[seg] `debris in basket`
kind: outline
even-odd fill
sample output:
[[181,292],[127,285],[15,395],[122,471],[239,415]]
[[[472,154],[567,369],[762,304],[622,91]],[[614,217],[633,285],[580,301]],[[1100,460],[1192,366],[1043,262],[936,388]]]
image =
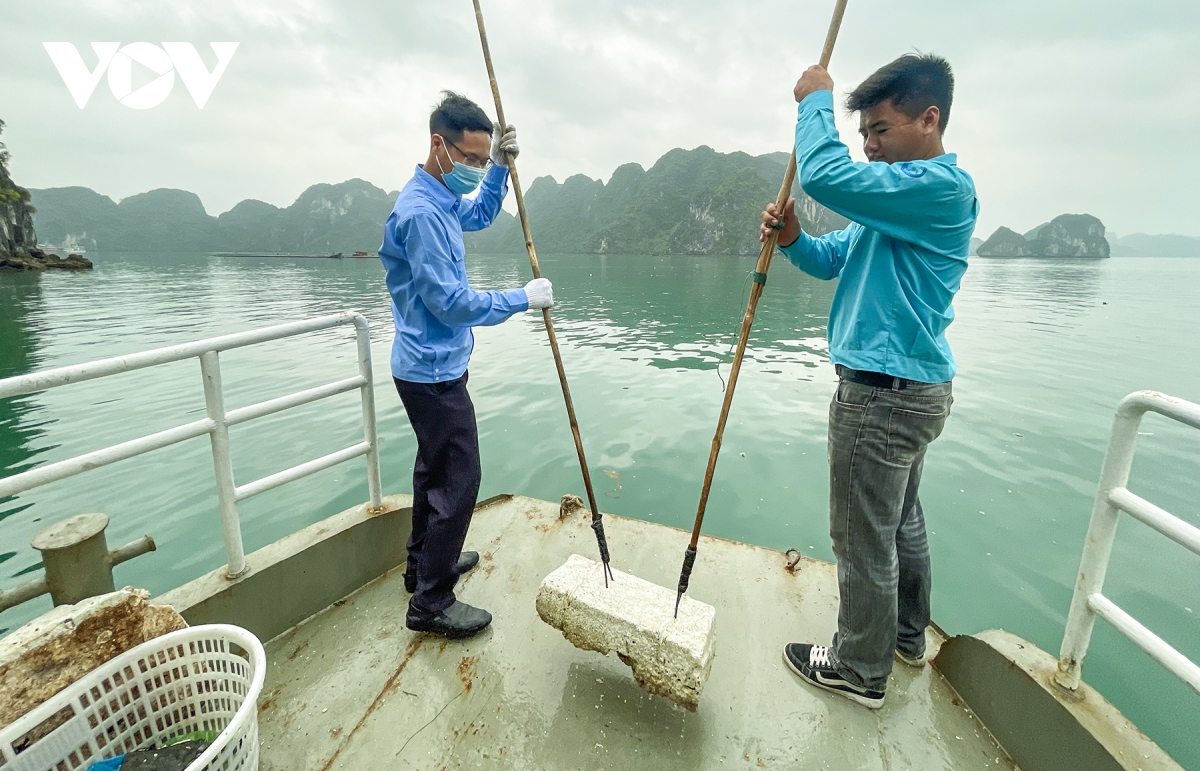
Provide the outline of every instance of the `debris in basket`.
[[121,771],[183,771],[210,746],[211,741],[201,740],[191,740],[181,742],[159,749],[143,749],[127,754],[124,762],[121,767]]
[[[183,739],[176,742],[162,748],[150,748],[138,750],[124,755],[100,761],[88,767],[88,771],[183,771],[211,745],[211,739]],[[212,732],[196,732],[196,735],[208,735]]]
[[220,734],[215,731],[209,731],[200,730],[176,736],[164,742],[163,746],[167,747],[186,742],[203,742],[210,744],[215,741]]

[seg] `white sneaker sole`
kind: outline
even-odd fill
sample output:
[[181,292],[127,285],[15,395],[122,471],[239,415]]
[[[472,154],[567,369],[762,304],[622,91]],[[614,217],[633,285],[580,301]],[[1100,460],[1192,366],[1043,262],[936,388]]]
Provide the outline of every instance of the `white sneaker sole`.
[[783,656],[786,666],[804,682],[828,692],[841,696],[870,709],[877,710],[884,706],[884,699],[874,699],[852,692],[832,687],[814,680],[805,675],[800,669],[796,667],[787,655],[785,649]]
[[910,667],[917,668],[922,668],[926,665],[927,658],[923,655],[918,659],[908,657],[897,649],[895,652],[895,659],[900,662]]

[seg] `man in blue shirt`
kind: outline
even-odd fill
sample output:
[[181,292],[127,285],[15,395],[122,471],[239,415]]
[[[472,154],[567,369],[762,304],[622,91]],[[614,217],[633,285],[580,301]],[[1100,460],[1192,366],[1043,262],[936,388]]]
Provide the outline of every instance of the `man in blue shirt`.
[[763,214],[762,237],[778,228],[780,251],[800,269],[822,280],[839,279],[828,322],[829,351],[841,379],[829,412],[830,533],[838,563],[839,599],[838,629],[830,647],[808,643],[788,643],[783,658],[803,680],[872,708],[882,707],[893,658],[918,668],[925,664],[925,631],[930,619],[931,571],[924,519],[918,492],[927,445],[938,437],[949,414],[955,364],[944,332],[955,316],[951,304],[965,270],[978,209],[973,182],[941,145],[952,102],[953,76],[949,64],[939,56],[909,54],[883,67],[850,93],[846,107],[858,113],[867,163],[853,163],[834,126],[832,80],[822,66],[809,67],[793,91],[799,105],[796,132],[797,171],[802,189],[816,201],[852,220],[846,229],[814,239],[801,231],[790,199],[781,215],[771,203]]
[[[473,346],[472,327],[499,324],[518,312],[551,307],[553,300],[550,281],[536,278],[523,288],[500,291],[475,291],[467,281],[463,232],[481,230],[493,222],[507,193],[508,159],[519,152],[512,126],[502,132],[473,101],[448,91],[431,115],[429,156],[399,194],[385,227],[379,254],[385,268],[395,332],[390,362],[393,378],[418,442],[413,479],[412,533],[409,538],[405,585],[412,594],[406,618],[407,628],[457,638],[473,636],[491,624],[490,613],[457,600],[453,590],[459,576],[478,564],[477,552],[462,552],[481,478],[477,424],[467,388],[467,366]],[[474,200],[462,196],[480,189]]]

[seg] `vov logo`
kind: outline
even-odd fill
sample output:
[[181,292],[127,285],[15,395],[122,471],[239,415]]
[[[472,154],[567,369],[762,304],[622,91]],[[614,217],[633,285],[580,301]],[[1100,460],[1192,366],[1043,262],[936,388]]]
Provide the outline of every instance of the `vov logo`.
[[[211,72],[207,69],[194,46],[185,42],[165,42],[160,46],[144,42],[135,42],[124,45],[114,42],[92,42],[91,46],[99,60],[94,70],[90,70],[73,44],[62,42],[45,42],[44,46],[79,108],[84,108],[107,69],[109,90],[123,105],[135,109],[148,109],[160,104],[171,94],[177,72],[199,109],[204,107],[238,47],[238,42],[214,42],[209,44],[217,58],[217,64]],[[133,90],[133,66],[135,62],[159,76],[137,89]]]

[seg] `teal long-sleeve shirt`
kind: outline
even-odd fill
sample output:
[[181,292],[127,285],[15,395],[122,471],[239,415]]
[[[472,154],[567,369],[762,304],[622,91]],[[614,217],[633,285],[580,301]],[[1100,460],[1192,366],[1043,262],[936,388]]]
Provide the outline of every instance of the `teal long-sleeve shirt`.
[[928,383],[950,381],[957,368],[944,332],[955,316],[952,302],[967,266],[970,240],[978,214],[978,202],[972,177],[957,167],[955,154],[945,154],[932,159],[891,164],[853,162],[835,127],[832,92],[820,91],[808,95],[799,105],[795,139],[798,176],[801,188],[813,199],[852,221],[848,228],[816,238],[805,234],[780,251],[797,267],[818,279],[840,279],[831,307],[828,328],[830,359],[835,364]]

